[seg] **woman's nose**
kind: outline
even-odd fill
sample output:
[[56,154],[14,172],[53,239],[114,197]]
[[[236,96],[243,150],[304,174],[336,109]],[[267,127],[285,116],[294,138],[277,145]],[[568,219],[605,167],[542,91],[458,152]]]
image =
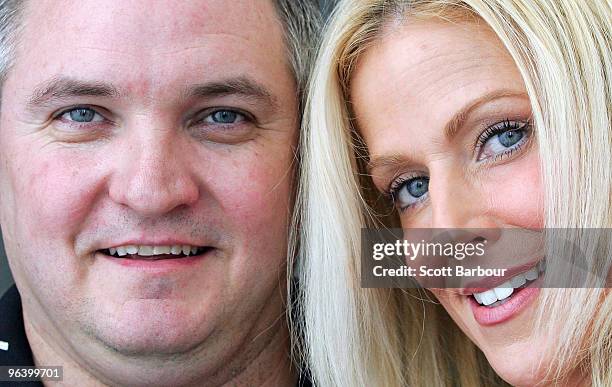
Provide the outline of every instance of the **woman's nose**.
[[431,228],[452,230],[481,229],[497,228],[499,226],[492,215],[484,191],[479,182],[471,180],[465,175],[466,171],[455,168],[451,170],[431,175],[429,183],[429,197],[431,213],[430,224]]

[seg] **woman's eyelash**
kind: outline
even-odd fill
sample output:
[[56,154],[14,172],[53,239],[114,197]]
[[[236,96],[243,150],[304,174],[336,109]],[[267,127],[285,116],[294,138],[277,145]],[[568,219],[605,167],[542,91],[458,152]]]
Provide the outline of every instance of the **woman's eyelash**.
[[530,138],[532,129],[531,124],[527,121],[512,121],[508,119],[497,123],[486,128],[478,137],[475,146],[475,152],[478,156],[487,142],[495,136],[511,131],[520,131],[524,132],[525,140],[513,147],[509,148],[505,151],[495,155],[491,161],[499,160],[500,158],[509,156],[521,149],[526,142]]
[[392,181],[385,193],[393,202],[395,202],[397,195],[399,191],[407,181],[414,177],[401,177]]
[[507,118],[506,120],[488,127],[481,133],[477,140],[476,146],[477,150],[483,146],[487,141],[495,135],[503,133],[510,130],[523,130],[527,131],[529,128],[529,123],[527,122],[511,121]]
[[[480,154],[490,140],[491,141],[495,136],[499,136],[505,133],[520,132],[520,136],[516,143],[495,154],[485,161],[493,161],[498,160],[502,157],[508,157],[522,148],[530,138],[532,129],[529,122],[521,121],[513,121],[507,119],[488,127],[479,135],[476,141],[475,148],[476,154]],[[428,180],[426,174],[418,173],[399,176],[392,180],[387,189],[382,192],[397,207],[400,191],[413,180],[421,178]],[[399,209],[402,211],[414,205],[414,204]]]
[[385,193],[394,203],[396,203],[399,192],[404,186],[407,183],[416,178],[422,177],[422,175],[416,174],[411,175],[405,175],[395,179],[391,183]]

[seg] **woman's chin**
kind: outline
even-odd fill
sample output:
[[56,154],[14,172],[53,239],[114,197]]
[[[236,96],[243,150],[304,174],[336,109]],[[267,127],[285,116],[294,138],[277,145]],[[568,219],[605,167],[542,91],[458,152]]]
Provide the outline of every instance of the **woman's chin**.
[[534,386],[544,381],[546,376],[546,371],[551,364],[545,359],[541,359],[540,347],[537,343],[527,342],[520,342],[505,348],[483,350],[487,359],[497,374],[508,383],[514,386]]
[[554,359],[543,358],[549,335],[541,334],[533,334],[532,330],[537,312],[539,288],[527,288],[516,292],[505,302],[499,302],[489,305],[482,305],[475,301],[473,295],[460,294],[451,290],[437,290],[433,292],[457,324],[470,339],[478,346],[498,375],[513,386],[532,386],[544,381],[546,374]]

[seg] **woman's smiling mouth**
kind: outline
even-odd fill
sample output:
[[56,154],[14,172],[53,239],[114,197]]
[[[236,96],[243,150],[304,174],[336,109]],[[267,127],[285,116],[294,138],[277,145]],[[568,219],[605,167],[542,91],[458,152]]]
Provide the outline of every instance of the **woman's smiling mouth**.
[[531,301],[536,298],[539,290],[540,279],[546,268],[545,260],[542,260],[534,267],[525,272],[515,275],[509,280],[494,288],[481,292],[475,292],[467,296],[476,321],[482,325],[494,325],[505,321],[511,318],[517,314]]

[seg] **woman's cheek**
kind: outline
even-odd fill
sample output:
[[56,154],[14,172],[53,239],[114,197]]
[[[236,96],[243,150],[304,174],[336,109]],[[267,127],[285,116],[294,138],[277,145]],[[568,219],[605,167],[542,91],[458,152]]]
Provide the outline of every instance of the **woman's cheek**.
[[489,198],[489,213],[497,219],[501,227],[540,228],[544,227],[544,205],[543,201],[544,195],[541,174],[539,157],[535,150],[526,155],[506,164],[496,166],[489,170],[485,185],[487,193],[485,197]]

